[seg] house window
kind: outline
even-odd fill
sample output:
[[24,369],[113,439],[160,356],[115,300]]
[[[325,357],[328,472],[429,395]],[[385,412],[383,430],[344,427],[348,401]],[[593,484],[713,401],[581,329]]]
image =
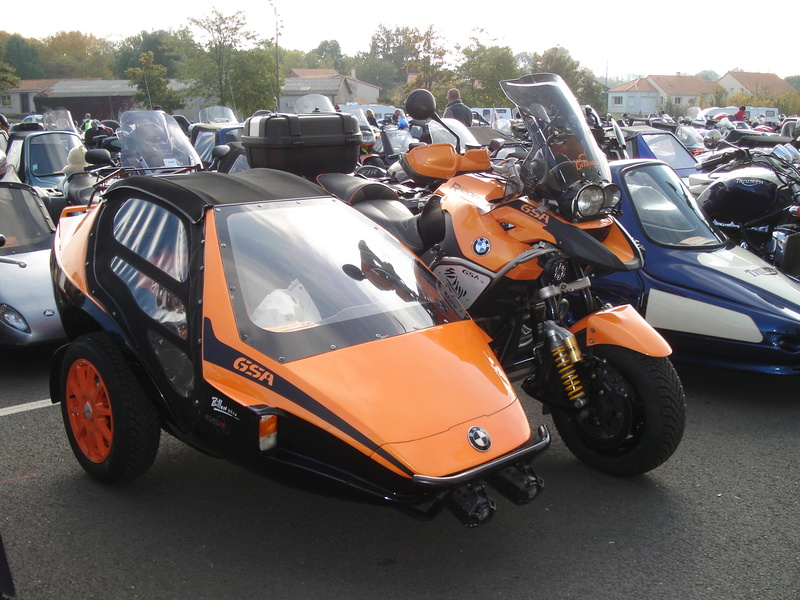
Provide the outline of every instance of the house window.
[[682,99],[681,97],[677,97],[674,99],[674,103],[677,105],[679,105],[682,103]]
[[0,105],[4,107],[11,107],[11,96],[9,95],[0,95]]
[[621,96],[612,96],[612,106],[622,106],[623,104],[623,97]]

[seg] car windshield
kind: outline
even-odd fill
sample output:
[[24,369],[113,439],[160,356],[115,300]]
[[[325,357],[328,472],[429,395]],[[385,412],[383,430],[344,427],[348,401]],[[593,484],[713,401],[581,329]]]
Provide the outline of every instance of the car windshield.
[[667,163],[675,169],[689,168],[693,168],[697,161],[684,145],[680,143],[676,137],[667,133],[662,134],[642,134],[642,138],[657,159],[661,160]]
[[716,231],[702,215],[693,197],[674,170],[663,164],[653,164],[624,171],[623,183],[645,235],[652,241],[661,245],[675,247],[705,247],[722,245],[724,237]]
[[46,133],[29,136],[28,162],[31,173],[35,176],[40,177],[63,174],[63,167],[68,164],[68,153],[74,148],[82,145],[80,138],[76,135],[65,132],[50,131]]
[[447,290],[416,257],[384,231],[341,202],[322,197],[318,199],[220,207],[215,213],[227,278],[238,328],[247,343],[277,360],[288,361],[466,318],[460,303],[446,299]]
[[36,200],[34,195],[28,188],[17,186],[0,185],[0,232],[5,238],[5,244],[0,247],[0,256],[4,256],[49,249],[52,243],[52,229]]

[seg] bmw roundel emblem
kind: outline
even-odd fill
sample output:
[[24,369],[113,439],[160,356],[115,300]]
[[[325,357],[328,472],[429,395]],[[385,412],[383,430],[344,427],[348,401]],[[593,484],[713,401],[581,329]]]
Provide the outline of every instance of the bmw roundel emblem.
[[472,247],[475,254],[479,256],[484,256],[490,251],[491,247],[490,241],[486,237],[481,237],[476,239],[473,243]]
[[468,438],[471,445],[477,450],[483,452],[488,451],[491,446],[491,439],[488,433],[482,427],[474,426],[469,429]]

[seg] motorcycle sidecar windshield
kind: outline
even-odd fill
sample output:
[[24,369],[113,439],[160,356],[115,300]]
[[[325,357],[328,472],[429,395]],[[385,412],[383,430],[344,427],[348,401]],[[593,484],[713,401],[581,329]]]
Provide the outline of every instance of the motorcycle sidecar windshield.
[[446,296],[447,290],[417,258],[387,233],[347,205],[329,198],[298,200],[218,207],[215,215],[226,277],[238,329],[244,339],[257,350],[278,360],[287,361],[468,318],[460,304]]
[[704,217],[691,194],[674,170],[663,164],[654,163],[627,170],[623,174],[623,186],[646,237],[655,243],[663,246],[684,248],[709,247],[717,247],[725,244],[725,239]]

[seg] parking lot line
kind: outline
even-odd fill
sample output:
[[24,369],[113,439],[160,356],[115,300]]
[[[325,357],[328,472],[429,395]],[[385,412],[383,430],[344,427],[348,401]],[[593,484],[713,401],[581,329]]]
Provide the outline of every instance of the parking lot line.
[[36,401],[0,409],[0,417],[21,412],[33,410],[50,406],[55,406],[49,398],[44,400]]

